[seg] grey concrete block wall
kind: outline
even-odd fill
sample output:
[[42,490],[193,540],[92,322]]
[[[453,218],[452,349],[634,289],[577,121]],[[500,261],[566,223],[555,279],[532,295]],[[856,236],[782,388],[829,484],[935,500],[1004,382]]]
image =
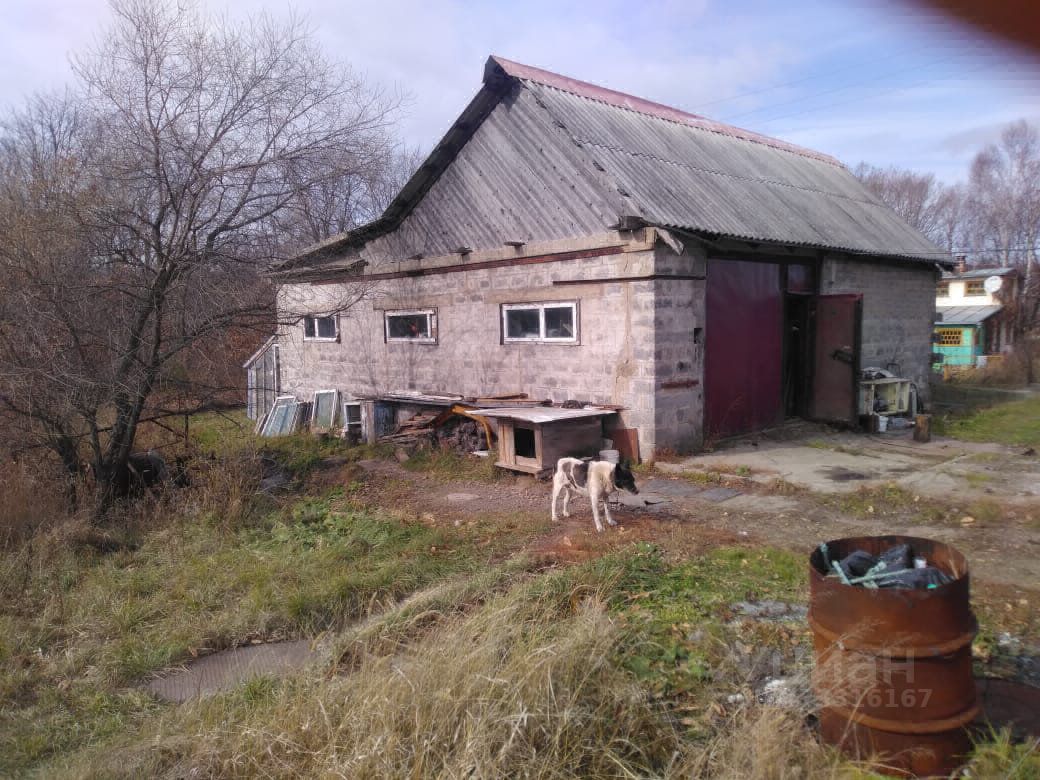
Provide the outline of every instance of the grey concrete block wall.
[[[479,269],[380,282],[340,314],[338,342],[304,341],[301,324],[284,326],[279,334],[282,390],[306,399],[317,389],[337,389],[352,397],[412,391],[473,396],[518,392],[559,402],[571,400],[622,405],[621,426],[638,428],[641,454],[650,458],[657,449],[695,451],[703,445],[705,282],[699,278],[596,282],[605,279],[658,275],[704,277],[706,260],[703,251],[693,246],[680,255],[660,243],[654,250],[491,269]],[[863,296],[863,366],[889,367],[916,382],[923,401],[928,402],[935,275],[931,268],[827,257],[821,269],[820,293],[857,293]],[[501,304],[574,300],[579,306],[579,345],[501,343]],[[346,304],[357,289],[355,285],[283,285],[279,293],[281,312],[322,313]],[[384,310],[434,308],[438,318],[438,343],[384,343]],[[586,284],[553,285],[563,280],[590,282]]]
[[[648,454],[654,446],[655,418],[655,282],[599,283],[595,279],[649,275],[655,270],[653,250],[546,263],[466,271],[379,282],[364,299],[339,314],[339,341],[333,342],[304,341],[301,324],[283,326],[279,333],[282,390],[305,399],[318,389],[337,389],[353,397],[411,391],[472,396],[518,392],[559,402],[572,400],[623,405],[621,425],[640,429],[641,449]],[[501,343],[501,304],[575,300],[579,308],[579,344]],[[438,320],[437,344],[384,343],[384,310],[435,308]],[[278,293],[281,313],[322,313],[351,298],[350,285],[283,285]],[[553,286],[555,280],[590,280],[589,284]]]
[[889,368],[899,375],[915,382],[921,399],[926,403],[930,402],[931,340],[935,311],[935,290],[937,273],[932,266],[888,263],[827,257],[822,264],[820,293],[860,293],[863,297],[862,351],[861,360],[863,367]]
[[[703,445],[704,342],[705,282],[701,279],[659,279],[654,282],[655,301],[654,316],[654,357],[655,377],[654,440],[656,448],[690,452],[698,450]],[[704,277],[705,273],[705,257],[702,250],[688,247],[681,256],[667,246],[659,245],[655,252],[655,274]]]

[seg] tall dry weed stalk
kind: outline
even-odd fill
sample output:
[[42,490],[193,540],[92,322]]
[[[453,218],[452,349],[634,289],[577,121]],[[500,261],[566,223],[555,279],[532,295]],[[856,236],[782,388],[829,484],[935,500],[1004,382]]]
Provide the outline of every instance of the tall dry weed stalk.
[[49,471],[38,464],[22,462],[7,464],[0,468],[0,541],[0,553],[10,552],[38,533],[66,522],[73,516],[68,504],[68,496],[60,482]]

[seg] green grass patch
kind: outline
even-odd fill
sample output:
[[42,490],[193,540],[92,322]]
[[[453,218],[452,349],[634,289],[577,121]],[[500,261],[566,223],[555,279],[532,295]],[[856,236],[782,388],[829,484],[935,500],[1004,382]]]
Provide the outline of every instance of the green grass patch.
[[490,483],[503,479],[506,475],[505,471],[495,466],[493,457],[481,457],[460,453],[453,449],[424,449],[413,452],[402,465],[409,471],[426,473],[444,482],[459,481],[470,481]]
[[[158,706],[128,686],[151,672],[200,654],[253,638],[270,639],[312,635],[334,628],[455,572],[478,566],[475,533],[402,522],[391,514],[358,509],[336,491],[324,497],[305,499],[261,519],[252,527],[230,531],[214,524],[177,522],[144,535],[140,547],[103,557],[57,549],[31,563],[26,589],[0,607],[0,696],[7,704],[0,712],[0,777],[23,771],[49,756],[130,728]],[[5,556],[0,573],[8,582],[25,570],[24,558]]]
[[996,732],[992,729],[976,742],[970,760],[966,766],[964,776],[984,778],[1001,778],[1001,780],[1034,780],[1040,776],[1040,744],[1035,740],[1023,743],[1013,741],[1007,728]]
[[967,441],[990,442],[1033,447],[1040,446],[1040,396],[1028,399],[1006,403],[972,412],[962,416],[937,417],[935,421],[938,433]]
[[654,546],[641,545],[625,561],[625,570],[611,603],[628,628],[628,638],[621,663],[657,696],[680,705],[715,687],[710,683],[728,684],[731,690],[743,681],[735,678],[733,646],[752,642],[759,648],[774,646],[788,650],[792,642],[801,642],[805,637],[793,635],[788,627],[778,624],[742,624],[739,628],[729,623],[735,616],[730,606],[739,601],[770,599],[799,603],[807,599],[804,557],[776,548],[720,548],[695,559],[669,566]]
[[195,445],[201,452],[218,456],[233,453],[251,445],[256,438],[254,434],[256,422],[247,418],[245,409],[223,412],[212,412],[193,415],[189,419],[189,435]]

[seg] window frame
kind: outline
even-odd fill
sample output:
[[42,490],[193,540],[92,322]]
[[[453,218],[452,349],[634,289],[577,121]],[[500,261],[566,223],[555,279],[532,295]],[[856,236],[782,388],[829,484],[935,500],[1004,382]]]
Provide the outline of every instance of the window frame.
[[[564,345],[580,345],[580,302],[576,300],[566,300],[562,301],[548,301],[524,303],[501,303],[500,327],[501,331],[501,343],[505,344],[520,343],[540,343]],[[508,311],[533,310],[539,311],[539,337],[509,337],[508,332]],[[546,336],[546,309],[569,308],[572,313],[572,320],[574,331],[573,335],[569,337],[552,337]]]
[[[255,422],[255,430],[262,422],[270,408],[280,394],[280,365],[279,346],[276,336],[272,336],[243,364],[247,375],[247,417]],[[258,366],[262,369],[265,365],[269,354],[271,359],[274,384],[273,388],[266,387],[266,382],[262,387],[258,381],[259,374],[263,373]],[[260,410],[259,396],[263,393],[264,407],[262,414]],[[268,391],[273,394],[270,400],[270,404],[266,404]]]
[[[300,403],[292,394],[277,397],[262,421],[257,425],[257,432],[259,436],[265,438],[292,434],[296,429],[299,423]],[[286,417],[288,423],[287,430],[279,429],[278,433],[270,430],[270,425],[274,413],[280,402],[285,402],[284,406],[289,406]]]
[[965,280],[964,297],[984,297],[988,294],[985,289],[985,280]]
[[[343,421],[342,430],[344,435],[348,437],[351,431],[356,431],[359,442],[364,434],[364,413],[362,402],[358,400],[348,399],[341,400],[342,417]],[[353,420],[348,412],[349,407],[357,407],[357,419]]]
[[[937,337],[936,346],[943,347],[957,347],[964,346],[964,338],[963,329],[951,327],[945,328],[937,328],[935,331]],[[956,343],[948,342],[943,341],[944,336],[951,336],[956,335],[957,339]]]
[[[427,307],[412,309],[396,309],[384,310],[384,342],[388,344],[418,344],[435,345],[439,343],[439,333],[438,312],[436,307]],[[407,317],[409,316],[426,316],[428,335],[414,338],[406,337],[391,337],[389,323],[391,317]]]
[[937,284],[936,293],[936,297],[950,297],[950,284],[948,281],[944,281]]
[[[338,316],[334,314],[322,315],[313,314],[301,316],[301,323],[303,327],[303,340],[311,342],[335,342],[339,340]],[[318,320],[323,320],[328,319],[332,321],[333,325],[334,335],[330,337],[318,335]],[[307,336],[307,321],[311,319],[314,323],[314,336]]]
[[[309,421],[312,431],[319,432],[326,432],[334,429],[337,418],[340,395],[338,390],[334,389],[319,389],[314,392],[312,399],[310,419]],[[317,417],[318,409],[318,396],[332,394],[331,414],[331,418],[327,426],[323,425],[319,426]]]

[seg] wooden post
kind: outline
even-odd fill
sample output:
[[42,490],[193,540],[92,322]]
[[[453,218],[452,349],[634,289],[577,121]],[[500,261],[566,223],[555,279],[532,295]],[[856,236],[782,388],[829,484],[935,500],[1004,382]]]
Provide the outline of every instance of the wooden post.
[[930,428],[931,414],[918,414],[915,418],[915,425],[913,437],[915,441],[924,443],[929,442],[931,438],[930,433]]

